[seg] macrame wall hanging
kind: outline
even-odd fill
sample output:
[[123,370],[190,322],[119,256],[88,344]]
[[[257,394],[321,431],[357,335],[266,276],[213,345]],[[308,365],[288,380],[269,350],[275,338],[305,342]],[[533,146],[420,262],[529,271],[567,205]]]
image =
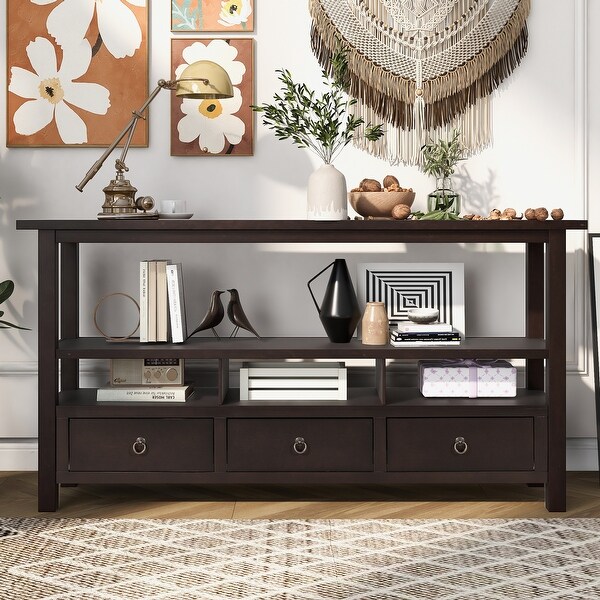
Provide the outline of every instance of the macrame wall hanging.
[[451,137],[452,129],[459,129],[468,156],[488,146],[492,138],[491,93],[519,64],[527,49],[527,20],[531,0],[309,0],[312,19],[312,46],[319,63],[331,72],[331,56],[340,46],[347,51],[349,71],[349,94],[358,100],[353,110],[367,122],[385,123],[386,135],[375,143],[360,138],[355,143],[371,153],[393,163],[420,164],[423,143]]

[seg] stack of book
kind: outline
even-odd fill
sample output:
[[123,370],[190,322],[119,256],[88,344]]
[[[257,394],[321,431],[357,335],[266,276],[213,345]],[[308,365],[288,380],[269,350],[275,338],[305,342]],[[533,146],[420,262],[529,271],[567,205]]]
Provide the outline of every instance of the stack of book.
[[392,346],[399,347],[437,345],[459,345],[461,341],[461,337],[460,332],[453,328],[451,324],[437,322],[424,324],[403,322],[398,324],[397,329],[390,330],[390,342]]
[[166,259],[140,261],[140,342],[165,342],[182,343],[187,338],[187,331],[182,271],[181,263],[172,264]]

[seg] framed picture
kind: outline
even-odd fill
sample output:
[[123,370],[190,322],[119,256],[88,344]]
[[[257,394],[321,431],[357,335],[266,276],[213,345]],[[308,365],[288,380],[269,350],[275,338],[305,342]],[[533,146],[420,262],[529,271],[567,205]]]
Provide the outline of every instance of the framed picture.
[[176,32],[216,32],[233,31],[252,32],[254,28],[254,0],[171,0],[171,31]]
[[408,320],[407,311],[413,308],[434,308],[440,311],[439,321],[452,324],[464,337],[465,333],[464,277],[464,265],[460,263],[360,263],[358,267],[358,298],[363,308],[368,301],[384,302],[391,327]]
[[208,60],[217,63],[227,71],[233,84],[234,97],[225,99],[184,99],[171,94],[171,156],[210,156],[221,155],[250,156],[253,152],[253,120],[250,106],[253,102],[253,39],[247,38],[219,39],[171,39],[172,61],[172,79],[178,78],[189,64],[202,60]]
[[[78,4],[64,0],[7,0],[7,147],[108,146],[131,118],[132,111],[140,107],[148,96],[148,11],[145,0],[101,2],[86,3],[90,10],[77,9]],[[132,145],[144,146],[148,144],[147,122],[142,122],[136,130]]]
[[600,233],[588,233],[589,250],[588,254],[589,258],[590,286],[591,294],[592,341],[593,345],[594,376],[595,380],[595,393],[598,451],[598,458],[600,461],[600,345],[600,336],[598,331],[599,323],[600,297]]

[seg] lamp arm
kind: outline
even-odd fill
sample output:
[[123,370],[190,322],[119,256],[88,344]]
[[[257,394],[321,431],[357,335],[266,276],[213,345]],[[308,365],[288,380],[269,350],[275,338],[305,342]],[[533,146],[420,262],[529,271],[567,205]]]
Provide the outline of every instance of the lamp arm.
[[127,171],[124,161],[130,145],[138,120],[144,118],[143,113],[162,89],[173,89],[175,82],[161,79],[157,82],[157,86],[138,110],[133,112],[133,116],[125,128],[121,131],[117,137],[96,162],[91,167],[81,182],[75,188],[81,192],[85,186],[98,172],[107,158],[126,135],[129,134],[120,157],[117,161],[118,166],[120,162],[120,168]]

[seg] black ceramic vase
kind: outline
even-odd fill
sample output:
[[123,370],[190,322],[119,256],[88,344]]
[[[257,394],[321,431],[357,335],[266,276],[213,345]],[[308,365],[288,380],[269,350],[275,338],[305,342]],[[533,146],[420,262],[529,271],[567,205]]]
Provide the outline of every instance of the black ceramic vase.
[[[361,317],[359,305],[345,259],[336,259],[311,279],[307,285],[318,312],[320,319],[328,337],[332,342],[341,343],[346,343],[350,341],[356,329]],[[332,266],[333,266],[325,293],[320,307],[310,286],[312,282]]]

